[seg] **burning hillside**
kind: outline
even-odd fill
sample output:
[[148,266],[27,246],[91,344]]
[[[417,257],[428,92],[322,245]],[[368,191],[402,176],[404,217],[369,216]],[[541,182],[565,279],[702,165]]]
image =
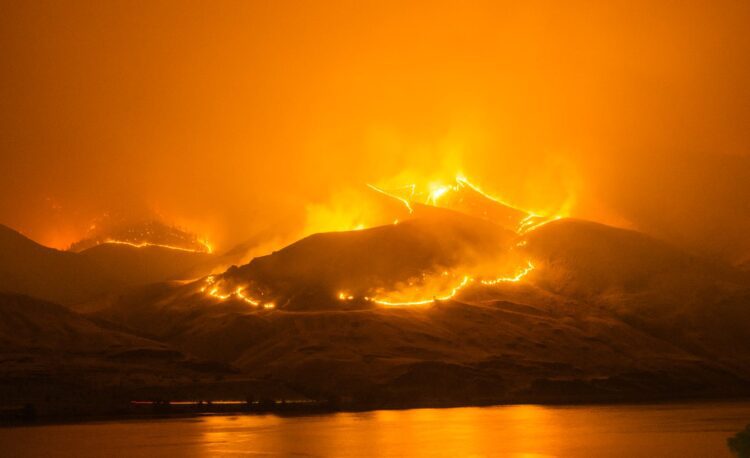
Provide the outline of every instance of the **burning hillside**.
[[206,240],[177,227],[169,225],[156,219],[148,219],[136,222],[111,218],[102,218],[99,222],[92,224],[86,236],[81,240],[72,244],[68,250],[75,252],[81,252],[92,247],[104,244],[120,244],[139,248],[153,246],[176,250],[199,253],[212,253],[213,248]]
[[521,252],[520,235],[534,225],[550,220],[510,206],[488,195],[464,178],[458,178],[454,185],[438,187],[429,192],[419,190],[415,184],[391,191],[370,185],[376,196],[384,196],[388,202],[398,202],[401,206],[385,218],[397,217],[393,223],[355,231],[323,233],[312,235],[270,255],[258,257],[245,266],[229,269],[226,273],[208,278],[200,289],[216,300],[242,300],[255,307],[274,308],[299,308],[426,305],[435,301],[452,299],[467,288],[519,282],[535,268],[533,262]]
[[[134,248],[129,244],[103,243],[78,253],[51,251],[9,232],[6,245],[16,261],[40,258],[28,271],[42,276],[53,259],[61,265],[52,277],[66,280],[44,297],[62,297],[69,306],[200,360],[212,361],[239,374],[320,399],[345,395],[357,407],[606,399],[627,399],[743,393],[750,373],[747,309],[750,281],[742,271],[697,257],[644,234],[553,214],[541,215],[511,206],[463,178],[445,186],[369,187],[372,208],[357,200],[358,210],[372,226],[311,234],[271,253],[196,280],[144,285],[150,281],[188,278],[183,271],[193,261],[196,273],[218,261],[214,255],[157,247]],[[119,279],[116,287],[105,284],[71,300],[64,287],[82,284],[76,273],[85,265],[89,272],[112,272]],[[25,294],[40,288],[24,284],[18,275],[6,285],[23,284]],[[169,242],[170,230],[148,243]]]

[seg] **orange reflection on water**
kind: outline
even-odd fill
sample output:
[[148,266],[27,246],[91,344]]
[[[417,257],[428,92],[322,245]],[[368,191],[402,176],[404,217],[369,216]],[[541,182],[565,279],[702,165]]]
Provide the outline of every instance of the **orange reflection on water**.
[[274,416],[217,417],[206,418],[203,448],[204,456],[229,455],[240,453],[275,455],[384,457],[405,456],[430,457],[480,457],[488,456],[526,458],[562,456],[582,457],[597,456],[620,457],[643,456],[729,456],[725,443],[727,437],[743,427],[750,417],[750,404],[715,403],[711,404],[558,407],[527,405],[467,408],[395,410],[279,418]]
[[79,458],[106,456],[197,457],[261,456],[434,457],[581,457],[604,456],[611,458],[641,456],[717,457],[730,456],[725,440],[744,427],[750,419],[750,402],[712,402],[679,404],[553,407],[526,405],[473,408],[421,409],[289,416],[267,415],[205,416],[193,418],[152,419],[73,424],[58,424],[0,429],[0,448],[3,456],[24,457],[48,456],[58,450]]

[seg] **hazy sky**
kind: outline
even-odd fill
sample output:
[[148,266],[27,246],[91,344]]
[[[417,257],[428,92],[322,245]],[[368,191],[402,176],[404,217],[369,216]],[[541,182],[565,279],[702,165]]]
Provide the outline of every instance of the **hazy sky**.
[[750,251],[750,2],[731,2],[426,2],[278,1],[256,2],[34,2],[3,2],[0,8],[0,221],[44,243],[62,248],[82,235],[93,219],[105,212],[156,213],[229,246],[261,227],[304,228],[307,208],[370,182],[388,182],[402,175],[449,176],[459,170],[490,191],[524,208],[556,208],[572,198],[571,214],[638,228],[696,249],[731,256]]

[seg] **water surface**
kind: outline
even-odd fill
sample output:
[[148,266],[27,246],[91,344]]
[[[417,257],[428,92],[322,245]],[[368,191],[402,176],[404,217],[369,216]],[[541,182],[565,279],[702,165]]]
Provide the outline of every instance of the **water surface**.
[[525,405],[476,408],[424,409],[284,417],[269,415],[207,416],[185,419],[137,420],[8,428],[0,428],[0,457],[56,456],[82,457],[103,456],[207,457],[212,456],[312,456],[389,457],[405,456],[460,457],[484,456],[537,457],[559,456],[572,457],[606,456],[611,457],[651,456],[706,457],[732,456],[726,446],[726,439],[750,423],[750,402],[719,402],[713,403],[616,406],[574,406],[570,407]]

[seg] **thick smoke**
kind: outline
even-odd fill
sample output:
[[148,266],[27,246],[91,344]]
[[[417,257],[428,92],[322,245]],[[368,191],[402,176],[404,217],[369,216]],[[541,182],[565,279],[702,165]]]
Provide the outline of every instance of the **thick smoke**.
[[341,218],[339,195],[407,173],[429,180],[461,171],[489,191],[522,208],[539,211],[566,205],[570,214],[642,230],[709,255],[740,262],[747,260],[750,192],[749,178],[750,63],[750,5],[742,2],[694,2],[656,5],[652,2],[548,3],[486,2],[420,5],[378,1],[370,4],[256,4],[252,2],[190,8],[178,3],[119,4],[39,2],[5,5],[0,20],[0,47],[5,63],[1,76],[0,145],[0,221],[46,244],[62,248],[83,237],[94,220],[124,207],[141,218],[156,212],[168,223],[208,237],[219,251],[269,232],[291,238],[325,222],[315,221],[334,201],[332,218]]

